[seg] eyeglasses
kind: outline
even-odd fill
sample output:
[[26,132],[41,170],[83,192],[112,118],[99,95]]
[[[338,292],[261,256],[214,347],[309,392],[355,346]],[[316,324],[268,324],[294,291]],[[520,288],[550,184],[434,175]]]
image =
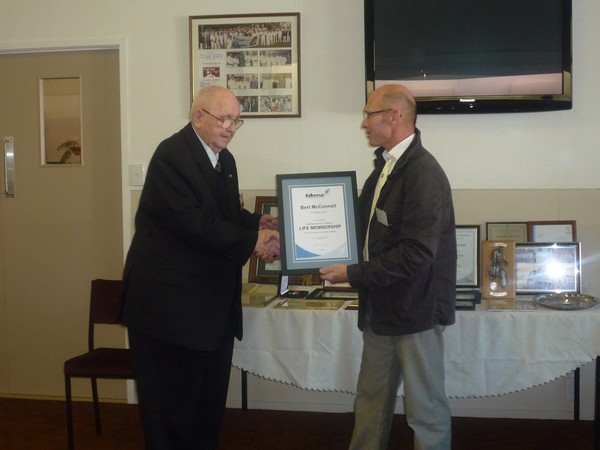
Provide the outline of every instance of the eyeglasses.
[[240,119],[233,119],[225,118],[227,119],[220,118],[216,116],[208,111],[204,109],[200,110],[204,112],[211,116],[220,122],[220,126],[225,129],[229,128],[233,125],[236,130],[240,128],[244,123],[244,121]]
[[383,109],[381,110],[373,111],[371,112],[363,111],[363,116],[364,120],[368,120],[369,119],[374,115],[379,114],[384,112],[393,111],[393,109]]

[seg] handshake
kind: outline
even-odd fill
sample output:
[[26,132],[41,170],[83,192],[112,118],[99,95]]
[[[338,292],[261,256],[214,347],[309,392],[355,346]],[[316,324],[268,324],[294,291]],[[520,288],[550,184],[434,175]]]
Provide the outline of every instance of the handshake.
[[271,263],[280,257],[280,243],[279,232],[275,230],[259,230],[257,242],[255,247],[255,251],[258,257],[266,263]]
[[257,243],[256,242],[255,251],[258,257],[266,263],[271,263],[280,256],[280,240],[279,233],[277,230],[278,222],[277,218],[270,215],[263,215],[260,220]]

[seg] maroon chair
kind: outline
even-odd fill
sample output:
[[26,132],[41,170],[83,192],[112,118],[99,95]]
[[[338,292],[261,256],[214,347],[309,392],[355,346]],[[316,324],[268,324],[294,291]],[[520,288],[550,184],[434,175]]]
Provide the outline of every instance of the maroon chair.
[[88,352],[67,360],[64,364],[68,441],[68,449],[74,449],[72,407],[71,378],[91,378],[93,401],[97,435],[101,435],[101,427],[97,383],[97,379],[134,379],[133,363],[129,349],[125,348],[95,348],[94,341],[95,324],[110,324],[122,326],[119,319],[122,305],[122,292],[123,282],[119,280],[112,280],[94,279],[91,284],[91,293],[88,336]]

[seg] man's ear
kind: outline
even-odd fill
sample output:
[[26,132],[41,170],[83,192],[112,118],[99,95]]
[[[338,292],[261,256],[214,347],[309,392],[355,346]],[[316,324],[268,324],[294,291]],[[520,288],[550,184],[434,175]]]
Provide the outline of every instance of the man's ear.
[[201,118],[202,112],[200,109],[197,109],[193,111],[192,116],[192,120],[195,124]]

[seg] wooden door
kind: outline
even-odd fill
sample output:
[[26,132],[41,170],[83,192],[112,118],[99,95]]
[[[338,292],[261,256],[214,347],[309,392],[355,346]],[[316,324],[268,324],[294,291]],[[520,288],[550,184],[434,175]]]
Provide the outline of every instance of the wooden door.
[[[63,396],[64,392],[62,365],[65,360],[87,349],[87,323],[90,282],[92,278],[120,278],[123,260],[120,132],[119,59],[117,50],[98,50],[0,55],[0,139],[11,138],[14,149],[14,198],[5,193],[5,152],[0,156],[2,189],[0,205],[0,395]],[[82,165],[41,163],[39,78],[80,77],[82,114]],[[87,384],[76,384],[74,395],[89,396]],[[107,339],[123,344],[124,333],[108,333]],[[123,384],[107,396],[125,398],[125,388]],[[46,152],[59,151],[47,147]]]

